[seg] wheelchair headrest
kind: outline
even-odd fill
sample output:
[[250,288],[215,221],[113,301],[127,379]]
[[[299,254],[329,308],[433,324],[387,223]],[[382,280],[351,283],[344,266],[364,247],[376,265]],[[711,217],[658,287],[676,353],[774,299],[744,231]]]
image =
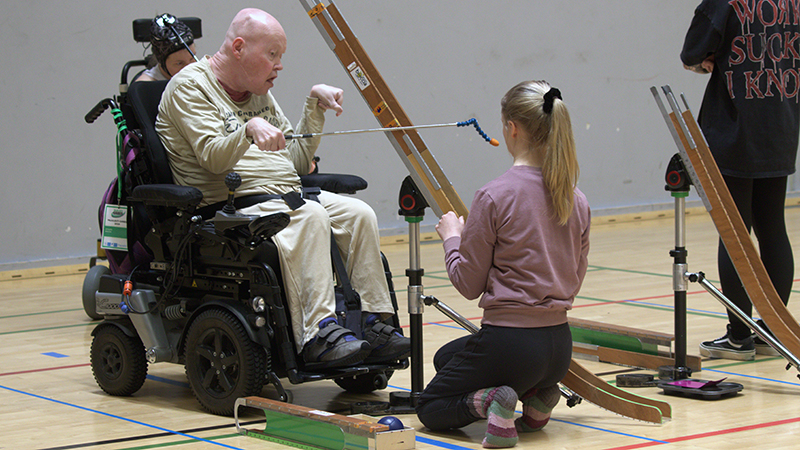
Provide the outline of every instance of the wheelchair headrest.
[[129,87],[128,98],[141,129],[145,143],[145,151],[149,158],[154,183],[163,184],[174,184],[167,153],[162,144],[155,127],[159,104],[164,90],[168,81],[150,81],[148,82],[135,82]]

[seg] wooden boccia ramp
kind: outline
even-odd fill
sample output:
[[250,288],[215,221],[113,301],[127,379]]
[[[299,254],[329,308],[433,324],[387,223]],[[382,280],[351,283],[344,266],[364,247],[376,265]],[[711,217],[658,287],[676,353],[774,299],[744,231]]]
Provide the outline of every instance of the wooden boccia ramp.
[[[658,371],[661,367],[671,365],[675,363],[673,348],[675,338],[674,334],[656,332],[629,327],[605,324],[600,322],[570,317],[569,322],[573,338],[573,356],[578,358],[626,366]],[[686,355],[687,366],[693,371],[700,371],[702,363],[700,356]]]
[[[675,142],[684,166],[707,210],[729,255],[752,304],[775,337],[784,348],[775,348],[790,360],[790,365],[797,365],[797,358],[793,355],[800,355],[800,325],[787,309],[778,295],[715,161],[707,142],[684,97],[682,110],[669,86],[663,86],[662,90],[672,112],[668,112],[656,88],[652,86],[651,91]],[[729,299],[720,299],[727,308],[732,308]]]
[[[466,218],[468,210],[432,153],[428,148],[371,60],[339,9],[331,0],[325,1],[299,0],[329,47],[337,57],[356,88],[382,127],[395,127],[412,128],[386,132],[387,137],[408,169],[411,177],[437,217],[451,211]],[[606,409],[626,417],[659,424],[671,418],[671,409],[667,403],[628,393],[604,381],[573,360],[569,376],[562,384],[588,401]]]
[[[399,430],[390,430],[390,426],[378,423],[368,416],[345,416],[329,412],[258,397],[238,398],[234,410],[235,423],[238,432],[243,435],[305,449],[345,450],[406,450],[415,448],[416,433],[412,427]],[[247,407],[261,410],[265,413],[266,421],[264,430],[246,429],[241,426],[238,415],[240,407]]]

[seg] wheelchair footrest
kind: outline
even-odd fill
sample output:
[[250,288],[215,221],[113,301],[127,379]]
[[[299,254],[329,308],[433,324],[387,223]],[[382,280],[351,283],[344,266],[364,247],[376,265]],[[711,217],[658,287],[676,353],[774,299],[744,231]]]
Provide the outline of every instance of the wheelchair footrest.
[[313,372],[299,371],[291,371],[287,374],[288,378],[292,384],[300,384],[306,382],[362,375],[369,373],[402,370],[409,367],[409,363],[408,358],[400,361],[389,364],[362,364],[349,367],[342,367]]

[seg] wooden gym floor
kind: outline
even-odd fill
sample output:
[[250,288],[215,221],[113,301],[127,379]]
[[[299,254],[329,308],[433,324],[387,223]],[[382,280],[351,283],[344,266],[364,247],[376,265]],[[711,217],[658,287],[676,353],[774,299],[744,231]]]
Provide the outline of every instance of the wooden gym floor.
[[[286,448],[281,445],[235,434],[234,419],[204,413],[189,390],[182,366],[163,363],[151,365],[143,388],[130,398],[108,396],[95,384],[88,359],[93,322],[85,316],[80,301],[83,273],[56,269],[51,276],[7,276],[0,281],[0,362],[0,449],[211,449],[218,448],[251,449]],[[670,402],[674,419],[659,426],[626,419],[585,402],[569,409],[563,399],[554,411],[551,423],[541,432],[522,436],[517,448],[618,449],[661,447],[667,449],[796,448],[800,424],[800,383],[795,369],[785,370],[785,360],[757,355],[756,361],[703,360],[703,369],[694,378],[735,382],[745,387],[736,397],[711,401],[668,396],[655,387],[633,388],[636,393]],[[670,214],[660,218],[627,217],[624,221],[598,217],[593,228],[589,271],[571,316],[666,333],[674,333],[671,250],[674,246],[674,222]],[[395,373],[387,390],[360,397],[343,392],[333,382],[325,381],[296,385],[287,384],[296,404],[347,414],[350,402],[387,399],[390,392],[410,390],[410,372],[406,370]],[[477,324],[481,313],[474,302],[466,301],[452,288],[443,269],[441,242],[423,239],[421,259],[426,294],[433,295]],[[699,342],[723,335],[726,322],[723,307],[697,284],[689,285],[688,354],[697,355]],[[705,272],[709,280],[716,281],[716,232],[704,210],[691,210],[687,218],[688,270]],[[434,433],[424,429],[414,415],[403,415],[401,421],[417,430],[416,449],[480,448],[485,421],[448,433]],[[438,346],[466,333],[432,307],[424,309],[425,380],[434,374],[430,361]],[[393,271],[403,323],[408,324],[405,270],[408,266],[408,247],[404,244],[383,245]],[[582,364],[612,383],[617,373],[649,373],[581,359]],[[800,207],[787,207],[787,219],[796,257],[800,257]],[[800,300],[790,301],[790,312],[800,318]],[[249,427],[258,428],[258,416],[242,418]],[[274,390],[267,386],[261,396],[274,397]]]

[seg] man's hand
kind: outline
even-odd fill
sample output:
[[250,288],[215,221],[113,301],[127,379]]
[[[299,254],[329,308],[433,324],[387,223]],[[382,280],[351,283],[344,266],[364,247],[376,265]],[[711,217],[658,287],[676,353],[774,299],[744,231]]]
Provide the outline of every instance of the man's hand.
[[451,237],[458,236],[460,237],[465,225],[464,218],[455,214],[454,212],[450,211],[442,216],[440,220],[436,226],[436,230],[442,240],[444,241]]
[[313,98],[318,98],[318,106],[326,110],[332,109],[336,111],[336,116],[338,116],[344,111],[341,105],[343,102],[343,90],[339,88],[334,87],[323,84],[312,86],[311,92],[309,96]]
[[266,151],[277,151],[286,148],[286,141],[284,135],[281,130],[275,127],[259,116],[247,121],[246,128],[246,136],[252,139],[253,143],[261,150]]

